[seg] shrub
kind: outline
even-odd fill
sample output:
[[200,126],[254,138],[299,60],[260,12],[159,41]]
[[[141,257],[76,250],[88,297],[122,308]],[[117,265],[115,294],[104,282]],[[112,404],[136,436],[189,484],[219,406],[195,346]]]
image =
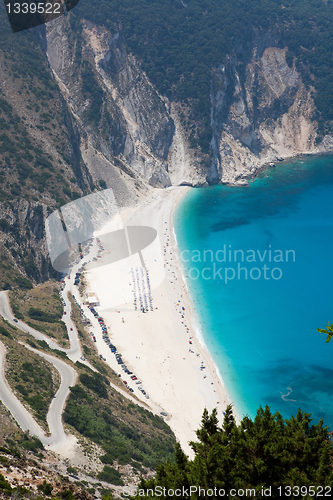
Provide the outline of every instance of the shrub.
[[31,452],[35,453],[39,450],[43,450],[45,448],[44,447],[41,441],[36,437],[28,438],[28,436],[25,436],[25,439],[22,444],[22,447],[28,451],[33,451]]
[[104,399],[107,398],[107,391],[105,383],[103,378],[100,374],[94,373],[93,377],[88,375],[84,373],[80,374],[79,378],[81,383]]
[[12,489],[9,483],[7,482],[2,474],[0,474],[0,491],[6,491],[4,492],[9,493]]
[[32,282],[28,279],[22,276],[16,276],[18,277],[14,278],[14,282],[18,285],[20,289],[32,289],[33,287],[33,286]]
[[31,307],[28,311],[28,315],[31,319],[36,320],[43,322],[54,323],[58,322],[58,321],[61,316],[61,314],[52,314],[54,315],[45,312],[38,308]]
[[98,474],[97,478],[103,481],[104,481],[117,485],[123,486],[125,484],[124,483],[119,472],[117,471],[112,467],[105,465],[103,471]]
[[4,327],[0,326],[0,334],[1,334],[11,339],[13,339],[12,334],[11,336],[10,332],[7,331]]
[[53,488],[51,484],[46,482],[46,480],[44,480],[42,484],[38,486],[38,490],[42,491],[45,495],[50,496],[52,493]]

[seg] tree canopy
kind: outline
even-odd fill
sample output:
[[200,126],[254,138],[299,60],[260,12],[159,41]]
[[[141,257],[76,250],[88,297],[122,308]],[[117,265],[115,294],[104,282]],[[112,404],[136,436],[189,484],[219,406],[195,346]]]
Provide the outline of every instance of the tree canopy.
[[[198,441],[190,443],[195,455],[194,460],[189,460],[178,443],[175,453],[176,463],[167,462],[157,468],[156,478],[141,481],[136,498],[141,498],[143,490],[148,498],[156,487],[165,488],[164,498],[174,498],[173,491],[177,489],[182,491],[178,498],[205,499],[211,498],[211,490],[221,490],[220,495],[215,493],[214,497],[228,497],[227,492],[232,489],[241,490],[253,490],[245,498],[264,498],[263,490],[271,487],[271,498],[286,497],[291,486],[294,494],[299,486],[299,498],[311,498],[309,487],[317,488],[332,484],[333,477],[332,448],[328,428],[323,426],[322,419],[317,425],[312,425],[310,415],[299,410],[296,416],[285,421],[279,412],[272,414],[268,406],[258,409],[256,417],[252,420],[246,415],[237,426],[230,404],[226,410],[222,426],[218,427],[218,422],[216,409],[209,415],[205,408],[201,427],[197,432]],[[195,487],[204,489],[199,494],[199,490],[195,491]],[[241,493],[232,497],[243,498]]]

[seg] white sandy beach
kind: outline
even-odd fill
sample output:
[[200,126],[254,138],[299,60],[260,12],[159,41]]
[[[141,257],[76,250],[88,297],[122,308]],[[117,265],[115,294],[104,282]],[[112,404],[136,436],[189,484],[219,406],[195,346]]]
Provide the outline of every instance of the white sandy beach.
[[[181,272],[176,265],[176,249],[172,223],[172,215],[176,204],[189,188],[183,187],[173,187],[162,190],[156,190],[150,199],[144,200],[138,209],[125,209],[120,216],[125,226],[148,226],[156,229],[158,236],[150,247],[142,251],[141,260],[138,252],[127,260],[127,264],[122,261],[94,269],[88,264],[86,275],[88,283],[87,291],[96,293],[100,301],[101,307],[97,308],[105,320],[111,341],[121,353],[124,363],[142,382],[142,386],[150,398],[145,400],[138,388],[122,370],[116,365],[124,380],[130,382],[136,394],[156,411],[161,410],[168,414],[166,419],[186,453],[192,455],[188,442],[196,439],[195,430],[199,428],[203,411],[205,407],[210,411],[217,406],[219,421],[222,422],[224,409],[231,401],[210,357],[195,335],[195,311],[182,279]],[[134,308],[133,277],[128,270],[132,268],[139,277],[138,282],[144,279],[141,272],[142,256],[148,270],[151,288],[152,305],[146,313],[141,312],[139,302]],[[114,230],[115,226],[111,224],[109,228],[105,227],[97,233],[103,245],[103,233]],[[105,250],[99,264],[111,254],[105,243]]]

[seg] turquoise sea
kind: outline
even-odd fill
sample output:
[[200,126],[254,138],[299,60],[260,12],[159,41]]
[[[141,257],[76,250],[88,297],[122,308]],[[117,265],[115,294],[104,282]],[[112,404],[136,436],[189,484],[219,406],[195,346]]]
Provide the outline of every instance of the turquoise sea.
[[219,186],[191,189],[177,208],[174,219],[176,235],[182,259],[183,272],[196,309],[200,328],[206,345],[223,378],[224,382],[239,413],[254,417],[259,406],[268,404],[273,412],[279,410],[285,419],[296,414],[298,408],[312,414],[314,424],[322,417],[325,424],[333,428],[333,342],[326,344],[325,335],[317,332],[316,328],[324,328],[328,321],[333,322],[333,156],[318,156],[288,161],[266,170],[250,183],[250,188]]

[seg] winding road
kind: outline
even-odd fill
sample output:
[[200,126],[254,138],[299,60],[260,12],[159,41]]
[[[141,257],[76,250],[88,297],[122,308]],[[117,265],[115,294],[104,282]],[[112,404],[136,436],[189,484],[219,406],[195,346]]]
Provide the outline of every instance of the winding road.
[[[77,374],[74,368],[58,358],[40,351],[22,343],[28,349],[42,357],[57,369],[61,378],[60,386],[48,410],[47,419],[50,435],[46,436],[44,431],[38,424],[24,406],[13,393],[6,380],[4,370],[6,351],[5,345],[0,340],[0,399],[8,409],[22,429],[39,438],[43,445],[65,457],[72,457],[77,439],[65,433],[62,421],[62,415],[71,386],[75,385]],[[80,301],[77,290],[72,288],[71,281],[66,281],[61,296],[64,301],[64,313],[62,320],[66,325],[71,347],[66,349],[60,346],[50,338],[19,320],[14,321],[15,316],[11,310],[7,291],[0,291],[0,313],[6,321],[16,328],[32,336],[37,340],[45,341],[51,349],[55,349],[66,353],[68,358],[74,363],[80,359],[80,363],[84,363],[94,371],[98,371],[90,363],[81,359],[83,355],[78,337],[78,332],[71,318],[71,304],[67,296],[66,289],[76,296],[76,300]],[[148,405],[139,401],[122,389],[110,382],[110,386],[127,399],[140,406],[151,411],[156,414],[160,414],[161,408],[152,402]]]
[[39,438],[43,444],[53,450],[57,450],[59,447],[67,442],[68,438],[64,430],[61,417],[69,391],[69,387],[74,385],[77,377],[76,371],[65,362],[54,357],[36,350],[26,345],[27,348],[45,359],[45,360],[54,365],[59,372],[61,377],[61,381],[60,386],[49,408],[47,416],[47,421],[51,436],[46,436],[44,431],[37,423],[23,405],[16,397],[13,393],[6,380],[4,372],[4,367],[6,351],[4,344],[0,341],[0,362],[1,370],[0,375],[1,379],[0,388],[0,398],[4,404],[9,410],[22,429]]
[[[56,349],[66,353],[69,359],[74,362],[78,361],[82,355],[81,348],[78,339],[78,334],[75,325],[71,319],[70,315],[71,309],[71,305],[68,299],[64,297],[65,302],[64,311],[67,313],[62,317],[62,321],[66,324],[70,342],[70,348],[68,349],[61,347],[47,336],[43,334],[19,320],[14,323],[14,316],[9,303],[8,295],[6,291],[0,291],[0,314],[13,326],[21,330],[22,331],[31,335],[37,340],[45,341],[51,349]],[[74,329],[71,332],[70,328]]]
[[[0,398],[4,404],[9,410],[21,428],[25,431],[29,431],[31,435],[38,437],[44,445],[55,451],[67,443],[69,439],[64,430],[61,416],[64,409],[69,392],[69,388],[74,385],[77,377],[77,373],[70,365],[54,356],[44,353],[24,344],[26,348],[37,354],[53,365],[59,372],[61,379],[60,386],[49,408],[47,416],[47,422],[51,436],[46,436],[44,431],[33,418],[23,405],[14,395],[6,380],[4,372],[4,368],[6,349],[3,343],[0,342]],[[45,335],[39,332],[21,321],[14,322],[14,316],[11,310],[7,293],[3,290],[0,294],[0,313],[6,321],[22,331],[31,335],[37,340],[43,340],[48,344],[51,349],[56,349],[66,353],[69,359],[75,362],[79,359],[82,354],[75,326],[70,318],[70,303],[66,304],[69,309],[68,317],[64,316],[68,332],[70,336],[70,348],[66,349],[62,348],[55,342]],[[73,331],[69,330],[73,327]]]

